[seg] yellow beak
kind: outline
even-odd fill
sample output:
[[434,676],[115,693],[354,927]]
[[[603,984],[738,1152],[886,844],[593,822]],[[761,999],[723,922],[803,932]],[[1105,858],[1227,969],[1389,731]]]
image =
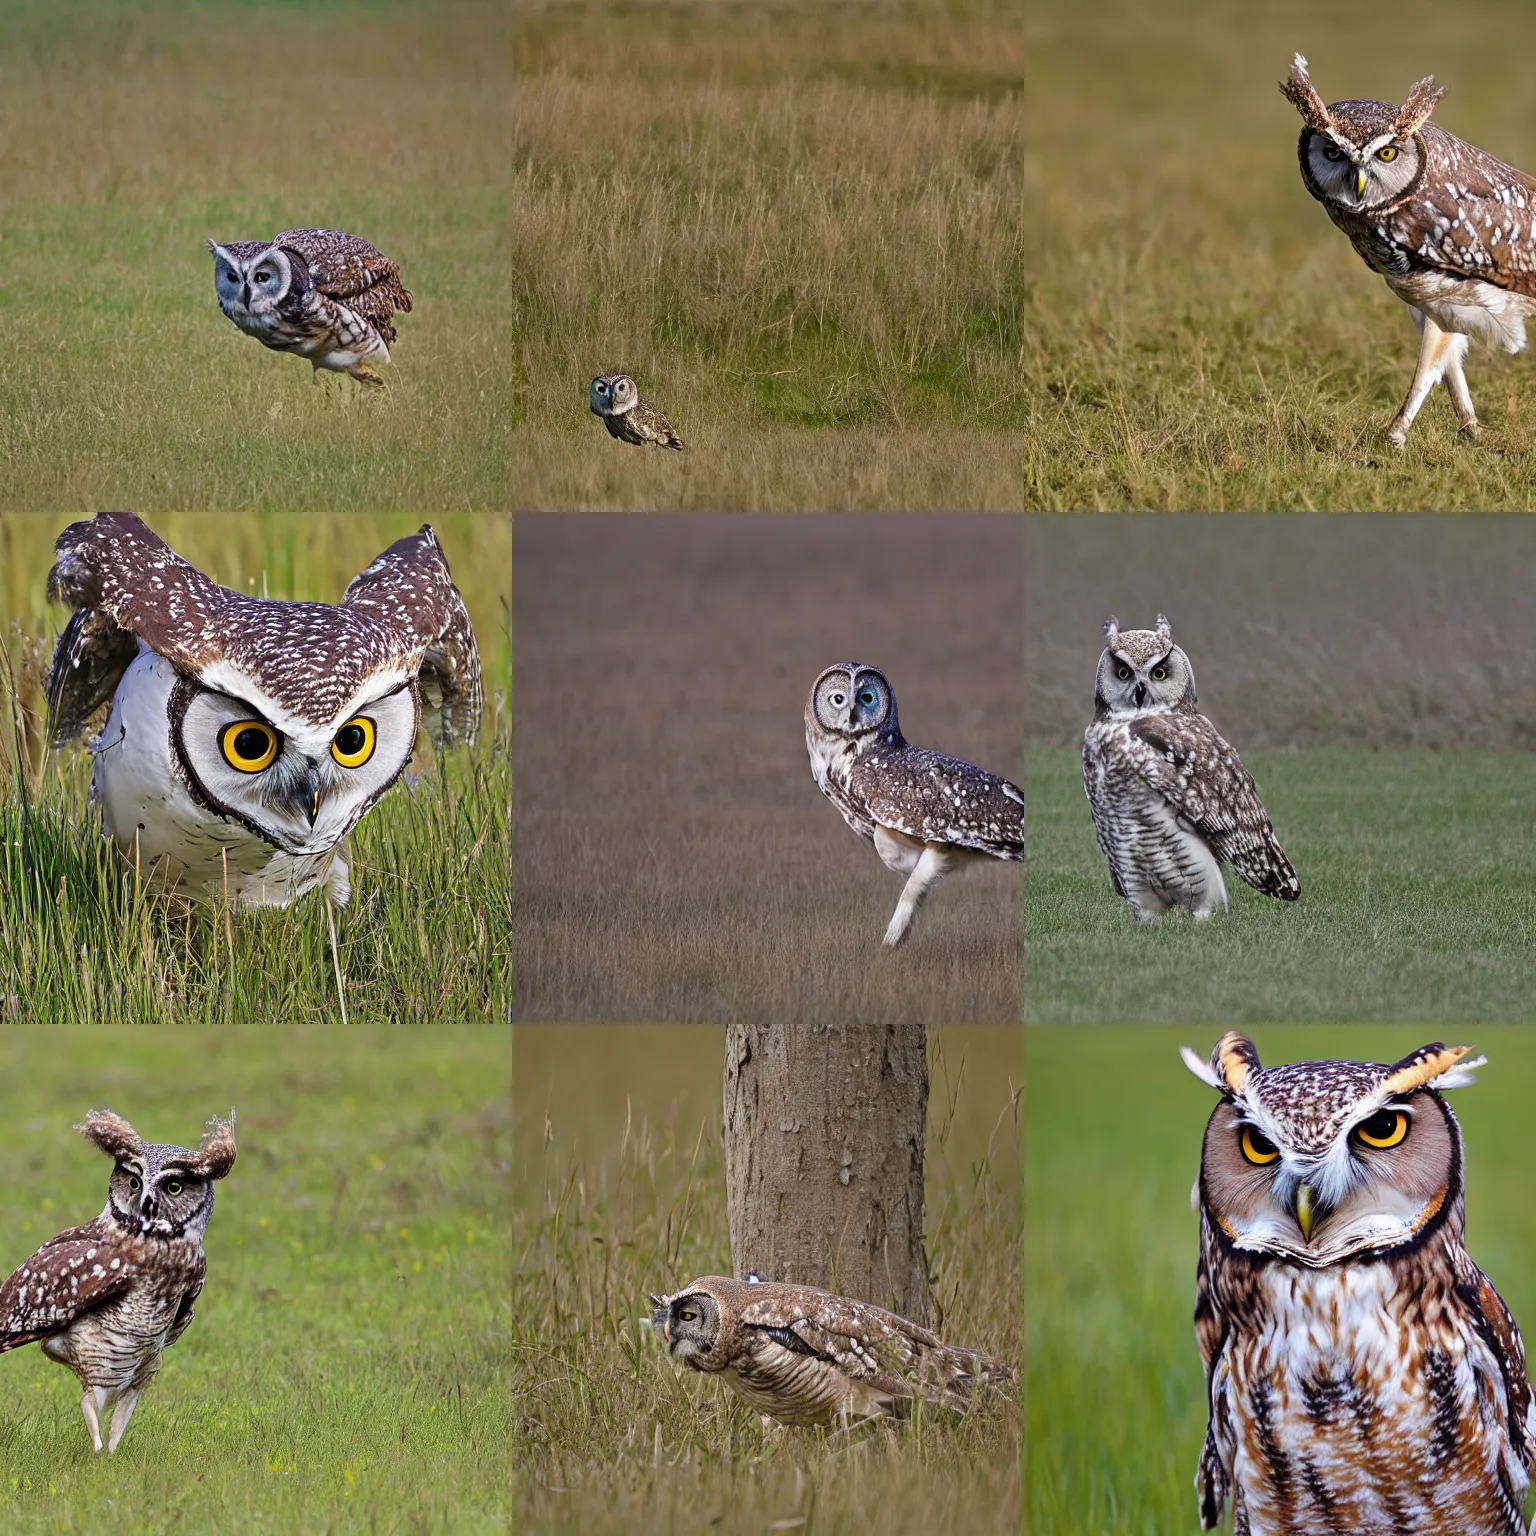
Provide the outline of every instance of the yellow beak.
[[1297,1187],[1295,1199],[1295,1215],[1304,1239],[1309,1241],[1313,1223],[1313,1193],[1308,1185],[1302,1184]]
[[1357,168],[1357,199],[1363,198],[1363,195],[1366,188],[1367,180],[1365,172]]

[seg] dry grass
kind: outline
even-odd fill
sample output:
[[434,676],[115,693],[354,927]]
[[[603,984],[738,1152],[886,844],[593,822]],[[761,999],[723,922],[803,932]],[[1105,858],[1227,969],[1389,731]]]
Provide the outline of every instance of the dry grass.
[[1295,50],[1306,54],[1325,100],[1364,96],[1398,102],[1409,83],[1432,70],[1449,91],[1434,120],[1515,165],[1536,169],[1536,85],[1524,63],[1536,41],[1536,13],[1495,0],[1447,8],[1430,0],[1404,0],[1390,11],[1306,0],[1283,7],[1234,7],[1211,0],[1083,5],[1074,0],[1035,0],[1030,9],[1030,82],[1025,127],[1029,282],[1023,445],[1029,504],[1050,508],[1516,508],[1529,506],[1536,382],[1530,359],[1473,354],[1469,380],[1487,430],[1480,446],[1460,441],[1443,390],[1425,408],[1402,455],[1382,441],[1411,376],[1418,341],[1405,306],[1368,270],[1302,186],[1295,159],[1300,119],[1275,88]]
[[1020,655],[1021,525],[1014,517],[523,517],[514,526],[514,607],[518,676],[514,824],[515,1013],[520,1020],[720,1020],[745,1016],[997,1022],[1020,1017],[1020,866],[974,866],[939,889],[904,949],[886,954],[879,942],[902,885],[814,787],[803,743],[803,701],[813,679],[832,660],[856,658],[883,667],[893,681],[905,733],[1016,779],[1021,767]]
[[[722,1383],[674,1371],[641,1325],[648,1292],[730,1269],[719,1131],[723,1031],[699,1026],[551,1027],[514,1029],[513,1468],[519,1529],[544,1532],[731,1531],[773,1528],[854,1533],[953,1530],[1015,1536],[1020,1523],[1020,1410],[1018,1399],[995,1397],[959,1424],[927,1416],[902,1433],[881,1426],[851,1438],[804,1430],[769,1437]],[[945,1336],[1019,1360],[1021,1177],[1016,1101],[1023,1044],[1018,1029],[937,1030],[931,1038],[932,1091],[927,1156],[927,1246]]]
[[[1022,342],[1021,134],[1022,32],[1017,11],[994,6],[697,3],[532,6],[519,18],[512,193],[518,343],[514,410],[518,507],[1019,506],[1022,489],[1014,428],[1024,408],[1017,375]],[[608,438],[585,404],[592,374],[625,369],[670,413],[691,453],[663,464]],[[836,462],[827,483],[815,469]]]

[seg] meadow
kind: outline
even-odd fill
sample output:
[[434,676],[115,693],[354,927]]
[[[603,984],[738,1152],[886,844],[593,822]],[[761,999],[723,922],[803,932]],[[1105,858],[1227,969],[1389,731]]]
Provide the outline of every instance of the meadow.
[[[510,18],[507,6],[322,0],[315,4],[79,0],[66,6],[2,0],[0,17],[0,157],[5,169],[6,215],[0,234],[0,319],[8,358],[0,380],[0,508],[506,509],[508,502],[507,184]],[[255,239],[304,225],[343,229],[366,238],[400,263],[416,306],[401,318],[386,390],[372,391],[333,375],[315,384],[305,364],[242,336],[218,309],[207,239]]]
[[[676,1372],[645,1326],[649,1291],[675,1288],[700,1274],[731,1272],[719,1134],[723,1030],[706,1026],[520,1026],[514,1027],[513,1361],[515,1511],[518,1528],[546,1532],[772,1530],[904,1533],[948,1529],[1012,1536],[1020,1529],[1020,1402],[997,1393],[961,1421],[922,1415],[906,1428],[876,1424],[850,1436],[811,1430],[769,1435],[723,1383]],[[928,1252],[943,1334],[1019,1361],[1020,1031],[1015,1028],[947,1028],[930,1033],[931,1090],[926,1168]]]
[[207,1117],[236,1109],[237,1164],[219,1185],[206,1243],[208,1277],[193,1322],[145,1393],[119,1451],[109,1459],[92,1452],[74,1376],[30,1346],[0,1357],[0,1522],[17,1535],[114,1529],[179,1536],[211,1530],[275,1531],[505,1532],[508,1522],[508,1032],[485,1026],[423,1032],[314,1028],[189,1031],[168,1027],[155,1030],[5,1030],[0,1135],[8,1169],[0,1201],[4,1271],[18,1267],[43,1239],[100,1211],[110,1164],[71,1129],[91,1107],[115,1108],[147,1139],[194,1145]]
[[[477,631],[485,677],[486,709],[478,745],[438,757],[423,734],[411,784],[397,784],[352,833],[354,893],[350,905],[336,910],[315,896],[285,911],[203,911],[187,917],[136,888],[131,872],[101,835],[99,811],[88,803],[91,759],[77,744],[53,752],[46,745],[42,683],[55,634],[68,616],[47,604],[45,590],[54,539],[68,517],[0,515],[0,708],[0,1019],[45,1022],[469,1022],[505,1018],[510,1001],[510,722],[509,525],[505,518],[452,513],[432,519]],[[420,516],[343,514],[167,515],[149,521],[178,552],[225,585],[278,598],[336,602],[348,581],[393,540],[418,528]]]
[[934,893],[902,949],[885,952],[880,941],[903,884],[817,790],[805,751],[804,704],[813,679],[834,660],[861,659],[887,672],[908,739],[951,752],[1019,782],[1023,728],[1020,680],[1021,522],[991,517],[683,517],[517,517],[514,532],[514,615],[519,684],[515,760],[513,923],[518,940],[514,1014],[519,1021],[722,1022],[733,1017],[1000,1023],[1020,1018],[1022,867],[993,861],[963,870]]
[[[1017,509],[1024,495],[1017,432],[1027,406],[1020,382],[1024,304],[1022,151],[1023,25],[1018,4],[976,0],[764,4],[759,0],[673,0],[669,4],[531,3],[520,7],[514,37],[511,276],[516,327],[513,400],[517,508],[706,509]],[[611,439],[587,408],[589,379],[604,371],[628,371],[673,420],[686,452],[641,451]]]
[[1410,382],[1419,341],[1407,309],[1364,264],[1302,185],[1295,154],[1301,120],[1275,88],[1300,50],[1324,99],[1402,101],[1410,83],[1431,72],[1449,90],[1433,121],[1517,167],[1536,169],[1536,88],[1522,62],[1536,41],[1536,15],[1498,0],[1475,0],[1452,11],[1424,0],[1380,7],[1301,0],[1282,8],[1177,0],[1151,8],[1129,0],[1088,7],[1065,0],[1030,0],[1029,89],[1023,131],[1027,218],[1022,440],[1027,505],[1049,508],[1415,509],[1527,507],[1536,425],[1536,370],[1529,359],[1474,350],[1466,369],[1484,432],[1478,444],[1459,437],[1445,391],[1436,389],[1399,454],[1383,438]]
[[[1193,1482],[1206,1419],[1204,1380],[1192,1328],[1199,1220],[1189,1207],[1204,1125],[1217,1097],[1179,1061],[1181,1043],[1206,1056],[1220,1031],[1213,1025],[1175,1028],[1030,1029],[1026,1031],[1025,1157],[1026,1161],[1026,1528],[1035,1536],[1194,1536],[1198,1529]],[[1527,1088],[1536,1065],[1536,1042],[1528,1030],[1482,1026],[1457,1034],[1491,1059],[1475,1086],[1448,1096],[1467,1139],[1467,1246],[1522,1323],[1536,1314],[1536,1215],[1527,1196],[1532,1170],[1526,1123]],[[1435,1035],[1423,1029],[1394,1027],[1273,1027],[1252,1031],[1265,1063],[1324,1058],[1395,1061]],[[1112,1111],[1084,1116],[1085,1085],[1107,1090],[1124,1082],[1135,1090],[1114,1093]]]

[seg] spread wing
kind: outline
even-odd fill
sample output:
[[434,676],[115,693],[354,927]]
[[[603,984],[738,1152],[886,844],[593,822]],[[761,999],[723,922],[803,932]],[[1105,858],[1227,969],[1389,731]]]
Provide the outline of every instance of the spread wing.
[[425,524],[418,533],[396,541],[350,584],[342,600],[342,607],[370,615],[392,632],[411,637],[424,648],[418,675],[429,727],[439,746],[474,743],[484,703],[479,651],[470,618],[433,529]]
[[908,746],[898,753],[877,752],[866,755],[853,769],[853,779],[877,823],[926,842],[938,842],[979,851],[1004,860],[1023,860],[1023,793],[1017,786],[976,766],[936,751]]
[[298,229],[281,232],[272,243],[298,253],[306,263],[316,287],[373,323],[388,342],[396,339],[391,317],[396,311],[409,312],[413,306],[412,294],[405,288],[397,265],[366,240],[334,230]]
[[1201,1250],[1197,1270],[1197,1290],[1194,1320],[1197,1341],[1205,1368],[1208,1398],[1208,1424],[1197,1471],[1196,1486],[1202,1528],[1214,1529],[1220,1522],[1231,1485],[1234,1444],[1226,1395],[1227,1369],[1225,1354],[1229,1325],[1214,1287],[1214,1272],[1222,1261],[1214,1230],[1203,1210],[1201,1217]]
[[139,1246],[94,1222],[66,1231],[47,1242],[0,1286],[0,1353],[60,1332],[81,1315],[125,1293],[137,1277],[141,1263]]
[[1130,741],[1142,749],[1132,754],[1132,765],[1210,844],[1219,857],[1232,865],[1242,879],[1260,892],[1286,901],[1299,899],[1300,881],[1278,842],[1253,781],[1233,749],[1203,715],[1149,715],[1129,723]]
[[[1493,1285],[1463,1249],[1457,1248],[1454,1257],[1455,1289],[1467,1309],[1473,1327],[1497,1363],[1507,1406],[1507,1421],[1504,1427],[1511,1460],[1528,1474],[1536,1470],[1536,1426],[1532,1422],[1532,1391],[1527,1371],[1523,1341],[1515,1321]],[[1511,1530],[1523,1528],[1521,1490],[1503,1475],[1500,1480]]]

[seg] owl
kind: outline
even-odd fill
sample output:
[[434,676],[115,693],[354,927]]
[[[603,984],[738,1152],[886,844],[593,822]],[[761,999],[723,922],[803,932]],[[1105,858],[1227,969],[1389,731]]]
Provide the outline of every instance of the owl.
[[667,419],[652,402],[640,398],[634,381],[625,374],[608,374],[593,378],[588,397],[591,411],[602,419],[612,437],[639,446],[650,443],[682,452],[684,445]]
[[203,1244],[214,1203],[214,1183],[228,1175],[235,1163],[234,1120],[210,1119],[196,1151],[176,1146],[144,1143],[128,1122],[110,1111],[92,1111],[77,1130],[114,1161],[106,1205],[98,1218],[55,1235],[0,1286],[0,1353],[40,1340],[46,1356],[72,1369],[83,1387],[81,1407],[97,1453],[103,1450],[101,1419],[112,1411],[109,1454],[118,1449],[142,1390],[159,1371],[164,1350],[177,1341],[188,1327],[207,1272]]
[[1309,78],[1306,59],[1297,53],[1281,90],[1305,120],[1298,151],[1303,182],[1366,262],[1410,308],[1422,338],[1412,385],[1387,434],[1392,445],[1403,446],[1414,418],[1437,382],[1445,382],[1462,429],[1475,434],[1478,424],[1462,365],[1470,337],[1515,353],[1525,346],[1525,318],[1536,305],[1536,181],[1427,120],[1444,94],[1430,75],[1414,84],[1401,107],[1361,99],[1324,105]]
[[104,725],[88,744],[93,757],[92,797],[101,809],[105,831],[149,887],[200,901],[284,907],[318,886],[341,904],[350,896],[348,834],[406,769],[425,713],[440,747],[474,739],[481,713],[480,666],[474,631],[432,528],[395,542],[349,585],[339,605],[270,601],[220,587],[180,557],[139,519],[120,512],[67,526],[57,542],[49,596],[75,609],[56,646],[47,682],[52,740],[58,746],[83,735],[102,706],[110,706]]
[[412,310],[412,294],[404,287],[397,265],[364,239],[334,230],[300,229],[283,232],[270,241],[208,242],[215,264],[216,293],[223,313],[241,330],[271,349],[293,353],[311,362],[317,384],[320,370],[348,373],[366,385],[383,385],[369,361],[391,362],[388,344],[396,339],[393,314]]
[[653,1329],[662,1336],[670,1357],[697,1371],[722,1375],[756,1413],[789,1426],[820,1425],[884,1415],[908,1417],[915,1399],[963,1413],[969,1407],[977,1381],[999,1385],[1013,1380],[1012,1369],[996,1358],[943,1343],[932,1333],[878,1307],[806,1285],[766,1282],[752,1275],[745,1281],[711,1275],[697,1279],[672,1296],[651,1294]]
[[1154,922],[1166,911],[1180,906],[1202,921],[1228,906],[1222,867],[1227,862],[1254,889],[1287,902],[1299,899],[1300,883],[1275,836],[1254,784],[1235,751],[1198,710],[1193,672],[1187,654],[1172,641],[1168,619],[1158,614],[1156,630],[1120,631],[1113,616],[1103,627],[1108,642],[1098,663],[1094,718],[1085,733],[1082,756],[1085,791],[1116,892],[1126,900],[1138,922]]
[[909,876],[883,939],[886,947],[896,947],[908,936],[920,906],[936,884],[966,862],[984,858],[1023,861],[1023,793],[1017,786],[980,768],[937,751],[911,746],[900,732],[894,691],[881,671],[859,662],[840,662],[826,668],[813,683],[805,708],[806,740],[814,781],[855,832],[871,841],[884,865]]
[[1532,1398],[1520,1332],[1498,1294],[1464,1247],[1464,1159],[1461,1132],[1441,1092],[1473,1082],[1466,1049],[1429,1044],[1393,1065],[1326,1060],[1263,1069],[1252,1041],[1228,1032],[1205,1063],[1186,1047],[1183,1060],[1222,1097],[1208,1120],[1194,1200],[1202,1222],[1194,1325],[1207,1376],[1209,1422],[1196,1480],[1201,1524],[1214,1528],[1231,1498],[1236,1536],[1414,1532],[1429,1536],[1525,1536],[1523,1511],[1533,1460]]

